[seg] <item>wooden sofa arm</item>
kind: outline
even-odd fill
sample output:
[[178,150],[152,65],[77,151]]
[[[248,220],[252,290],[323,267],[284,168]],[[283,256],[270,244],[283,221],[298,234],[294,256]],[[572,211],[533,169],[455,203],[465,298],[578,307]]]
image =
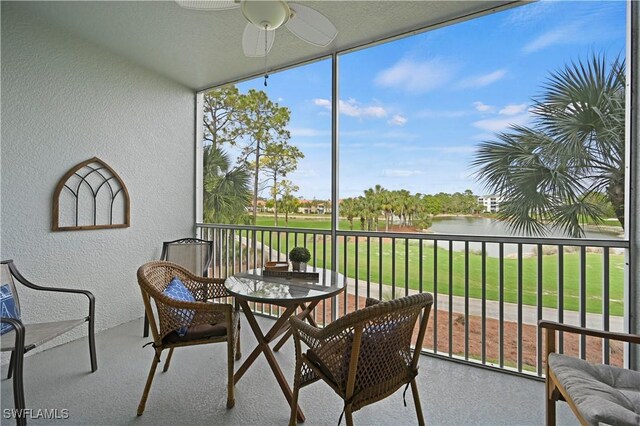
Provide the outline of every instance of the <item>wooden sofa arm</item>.
[[538,324],[540,328],[545,328],[550,330],[573,333],[589,336],[608,339],[621,341],[631,343],[640,344],[640,335],[631,334],[597,330],[575,326],[563,324],[557,322],[545,320],[541,320]]
[[[623,406],[616,398],[610,399],[602,397],[608,387],[612,388],[611,395],[616,386],[612,383],[606,383],[597,375],[590,374],[582,365],[575,363],[580,361],[586,365],[590,364],[585,360],[568,361],[572,356],[561,358],[551,358],[551,354],[556,354],[556,332],[564,332],[631,343],[640,344],[640,335],[597,330],[564,324],[552,321],[542,320],[538,324],[541,329],[546,329],[545,370],[545,417],[547,426],[556,426],[556,401],[565,400],[581,425],[602,424],[599,419],[602,414],[606,419],[605,424],[636,424],[636,422],[629,422],[627,416],[610,407]],[[568,382],[566,377],[571,377],[577,374],[583,374],[581,381],[577,382]],[[606,409],[603,409],[600,400],[605,400],[607,404]],[[602,387],[590,387],[595,382],[601,383]],[[554,372],[554,362],[558,370]],[[610,369],[615,367],[604,365]],[[592,393],[589,388],[596,389]],[[586,406],[591,407],[584,412]]]

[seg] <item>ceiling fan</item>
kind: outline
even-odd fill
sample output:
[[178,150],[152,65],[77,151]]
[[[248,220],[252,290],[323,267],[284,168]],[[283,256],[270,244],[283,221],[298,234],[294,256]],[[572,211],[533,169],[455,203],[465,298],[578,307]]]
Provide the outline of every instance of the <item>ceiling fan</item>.
[[299,38],[310,44],[322,47],[329,45],[337,35],[338,31],[328,18],[319,12],[309,7],[296,3],[289,3],[283,0],[176,0],[177,4],[187,9],[215,11],[239,8],[248,22],[245,27],[242,39],[243,53],[248,57],[265,57],[273,45],[275,37],[275,30],[283,25]]

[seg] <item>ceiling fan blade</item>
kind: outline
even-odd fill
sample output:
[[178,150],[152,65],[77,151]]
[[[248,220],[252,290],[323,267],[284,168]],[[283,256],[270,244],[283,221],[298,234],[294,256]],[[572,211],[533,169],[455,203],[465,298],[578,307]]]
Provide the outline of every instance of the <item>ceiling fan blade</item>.
[[182,7],[187,9],[200,10],[223,10],[232,9],[240,7],[240,3],[233,0],[175,0],[178,5]]
[[317,46],[324,47],[330,44],[336,36],[338,32],[336,28],[330,20],[318,11],[300,4],[289,4],[291,10],[293,14],[292,18],[287,21],[285,25],[294,35],[309,43]]
[[[250,57],[264,57],[271,49],[274,43],[275,37],[275,30],[270,30],[266,31],[257,27],[250,23],[247,23],[244,30],[242,40],[242,45],[245,56]],[[265,51],[265,33],[267,40],[266,53]]]

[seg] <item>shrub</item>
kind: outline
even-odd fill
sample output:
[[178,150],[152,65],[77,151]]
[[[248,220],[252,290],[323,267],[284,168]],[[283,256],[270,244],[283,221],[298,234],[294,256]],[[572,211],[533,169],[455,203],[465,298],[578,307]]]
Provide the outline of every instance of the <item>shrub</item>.
[[305,263],[309,261],[311,257],[309,250],[303,247],[295,247],[290,251],[289,256],[289,260],[293,262],[305,262]]

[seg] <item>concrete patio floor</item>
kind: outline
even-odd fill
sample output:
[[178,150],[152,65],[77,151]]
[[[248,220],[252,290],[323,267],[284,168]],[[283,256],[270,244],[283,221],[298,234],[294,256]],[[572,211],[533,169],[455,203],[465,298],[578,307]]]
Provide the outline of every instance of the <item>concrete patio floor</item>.
[[[168,373],[157,372],[143,416],[137,418],[136,410],[153,356],[151,347],[141,348],[149,339],[141,338],[142,320],[136,320],[97,334],[98,372],[90,374],[86,337],[28,357],[25,361],[25,394],[27,409],[68,409],[68,418],[64,420],[29,419],[28,424],[89,425],[169,425],[173,424],[208,425],[286,425],[289,417],[289,407],[262,355],[236,386],[236,406],[226,410],[226,353],[223,343],[176,350]],[[431,425],[540,425],[544,423],[544,385],[540,382],[425,356],[420,359],[419,389],[426,422]],[[407,407],[403,406],[402,389],[388,398],[354,413],[355,425],[417,425],[411,392],[407,392]],[[300,405],[307,418],[305,425],[337,425],[343,403],[324,383],[316,383],[301,390]],[[292,383],[294,356],[293,346],[290,340],[276,356],[288,380]],[[243,316],[242,342],[244,359],[255,346],[255,340]],[[2,409],[13,408],[12,384],[10,380],[2,379]],[[578,424],[565,403],[558,403],[558,424]],[[16,424],[3,415],[1,425]],[[272,320],[259,318],[264,330]],[[3,365],[2,374],[5,378],[7,366]]]

